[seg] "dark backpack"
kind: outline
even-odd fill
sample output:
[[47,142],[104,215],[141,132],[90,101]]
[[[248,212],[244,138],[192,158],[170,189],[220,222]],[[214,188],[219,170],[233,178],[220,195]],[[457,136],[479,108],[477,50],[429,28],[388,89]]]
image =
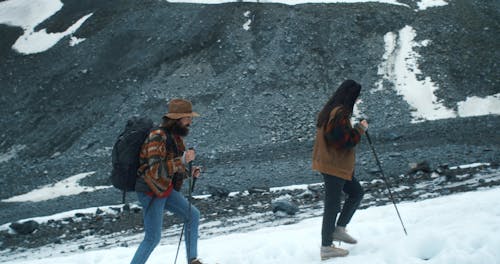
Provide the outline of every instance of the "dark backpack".
[[113,186],[123,191],[123,204],[125,201],[125,195],[127,191],[134,191],[137,176],[137,172],[139,165],[139,156],[141,147],[153,126],[155,125],[151,119],[144,117],[133,117],[128,120],[124,130],[118,137],[112,149],[112,170],[110,178]]

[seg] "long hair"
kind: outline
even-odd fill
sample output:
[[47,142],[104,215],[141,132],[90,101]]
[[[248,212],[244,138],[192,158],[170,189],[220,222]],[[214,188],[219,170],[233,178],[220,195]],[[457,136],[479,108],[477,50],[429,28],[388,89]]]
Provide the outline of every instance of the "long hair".
[[348,116],[352,115],[353,110],[355,102],[359,95],[361,90],[361,85],[353,80],[346,80],[340,85],[332,96],[324,106],[318,115],[316,127],[320,128],[324,126],[328,123],[331,111],[340,105]]

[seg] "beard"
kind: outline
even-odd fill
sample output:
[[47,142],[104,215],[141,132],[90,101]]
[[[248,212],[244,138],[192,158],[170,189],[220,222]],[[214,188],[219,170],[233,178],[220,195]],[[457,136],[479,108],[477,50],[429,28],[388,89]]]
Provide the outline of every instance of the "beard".
[[183,126],[180,122],[176,122],[172,127],[172,133],[179,136],[184,137],[188,135],[189,134],[189,130],[188,126]]

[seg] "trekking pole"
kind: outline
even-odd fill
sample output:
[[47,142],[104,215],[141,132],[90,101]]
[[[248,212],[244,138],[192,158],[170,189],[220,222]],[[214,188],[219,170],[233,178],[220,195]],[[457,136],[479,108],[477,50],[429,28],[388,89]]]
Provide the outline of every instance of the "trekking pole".
[[185,225],[183,224],[181,231],[181,232],[178,245],[176,254],[174,262],[174,264],[176,264],[179,251],[180,246],[182,239],[184,229]]
[[192,198],[192,189],[193,185],[192,168],[192,162],[191,160],[188,164],[189,178],[188,198],[189,206],[189,217],[187,229],[187,248],[188,262],[190,257],[191,249],[191,230],[192,212],[191,208]]
[[[189,208],[189,221],[191,221],[192,215],[191,208],[191,204],[192,192],[194,189],[194,184],[196,180],[195,178],[193,181],[192,174],[192,162],[191,160],[188,164],[189,182],[188,194]],[[176,256],[173,264],[177,264],[176,263],[178,256],[180,246],[182,239],[183,233],[185,226],[185,222],[182,227],[182,228],[177,249]],[[189,259],[190,251],[190,235],[191,231],[190,228],[190,224],[188,224],[187,229],[187,235],[188,239],[187,243],[188,247],[187,254]],[[190,148],[188,149],[192,149],[194,148]]]
[[390,198],[391,199],[396,211],[404,231],[405,235],[408,235],[406,229],[404,225],[398,209],[397,207],[394,199],[388,182],[387,179],[384,174],[381,164],[379,160],[376,152],[373,146],[368,132],[366,130],[365,134],[367,138],[372,151],[374,155],[376,161],[381,172],[381,174],[388,190]]

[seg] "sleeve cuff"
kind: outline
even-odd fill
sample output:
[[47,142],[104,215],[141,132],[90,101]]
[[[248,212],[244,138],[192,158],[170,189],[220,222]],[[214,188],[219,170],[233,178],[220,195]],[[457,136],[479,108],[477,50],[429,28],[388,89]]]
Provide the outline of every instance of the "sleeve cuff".
[[366,132],[366,131],[368,128],[364,126],[360,123],[358,123],[354,126],[357,128],[361,129],[363,133]]

